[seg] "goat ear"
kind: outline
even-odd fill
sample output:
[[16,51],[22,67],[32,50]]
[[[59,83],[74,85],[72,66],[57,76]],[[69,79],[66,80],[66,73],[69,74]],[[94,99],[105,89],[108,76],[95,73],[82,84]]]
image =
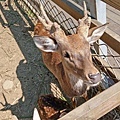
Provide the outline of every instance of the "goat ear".
[[33,39],[36,46],[41,50],[45,52],[53,52],[57,51],[58,47],[58,46],[55,40],[46,36],[34,36]]
[[92,35],[87,38],[88,42],[91,44],[97,41],[98,39],[99,41],[99,39],[103,34],[105,31],[107,27],[107,24],[109,23],[105,24],[96,28],[92,33]]

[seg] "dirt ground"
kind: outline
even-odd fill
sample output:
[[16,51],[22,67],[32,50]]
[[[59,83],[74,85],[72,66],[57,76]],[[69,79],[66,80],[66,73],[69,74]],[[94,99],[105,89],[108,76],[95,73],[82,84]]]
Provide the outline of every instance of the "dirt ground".
[[43,94],[46,94],[51,93],[51,85],[55,86],[56,80],[43,64],[40,52],[35,46],[32,39],[33,29],[33,23],[25,13],[21,10],[19,4],[18,6],[17,2],[13,2],[13,0],[0,0],[0,120],[32,120],[33,110],[37,103],[38,97]]

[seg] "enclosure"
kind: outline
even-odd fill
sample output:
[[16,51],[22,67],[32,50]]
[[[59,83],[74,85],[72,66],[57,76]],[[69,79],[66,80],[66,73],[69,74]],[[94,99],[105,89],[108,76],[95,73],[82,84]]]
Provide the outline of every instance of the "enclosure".
[[[0,56],[1,60],[0,65],[1,69],[0,74],[0,81],[1,85],[0,92],[1,90],[0,105],[0,120],[9,119],[26,119],[32,119],[33,110],[37,103],[39,96],[48,94],[52,93],[56,97],[66,100],[67,99],[62,92],[57,81],[51,73],[47,70],[42,61],[41,55],[39,50],[35,46],[32,40],[33,34],[33,28],[37,21],[37,16],[40,15],[39,6],[39,0],[1,0],[0,2],[1,14],[0,18],[1,24],[0,32],[1,36],[0,47]],[[120,63],[120,40],[119,25],[120,17],[118,16],[113,19],[118,19],[118,25],[111,23],[109,23],[107,30],[99,41],[91,47],[92,57],[95,65],[101,73],[103,81],[100,85],[101,91],[98,91],[96,87],[90,90],[90,99],[75,109],[63,116],[60,120],[80,120],[94,120],[98,119],[105,120],[115,120],[120,119],[120,107],[119,109],[120,101]],[[83,16],[82,0],[41,0],[42,3],[50,19],[59,23],[64,30],[67,35],[75,33],[77,25],[77,20]],[[92,23],[91,27],[106,23],[106,6],[105,2],[109,5],[115,7],[111,10],[120,11],[120,3],[118,0],[114,0],[114,2],[107,0],[85,0],[88,8],[89,14],[92,18]],[[120,12],[116,13],[120,16]],[[110,29],[109,25],[112,27]],[[15,115],[14,117],[11,115]],[[105,116],[103,115],[108,114]],[[114,25],[112,26],[110,24]]]

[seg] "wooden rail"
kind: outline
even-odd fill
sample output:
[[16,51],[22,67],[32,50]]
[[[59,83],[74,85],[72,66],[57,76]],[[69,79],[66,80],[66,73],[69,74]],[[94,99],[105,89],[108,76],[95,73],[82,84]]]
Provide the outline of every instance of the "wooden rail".
[[119,10],[120,10],[120,0],[103,0],[101,1],[105,2],[111,6]]
[[[82,17],[81,13],[82,13],[78,5],[69,0],[51,0],[55,3],[69,14],[74,18],[77,20]],[[115,33],[109,29],[107,29],[107,30],[104,35],[103,35],[101,39],[113,49],[118,53],[120,54],[120,46],[119,48],[120,44],[120,36]],[[94,27],[92,26],[97,26],[101,24],[96,20],[93,20],[92,18],[92,25],[90,26]]]
[[93,98],[91,98],[91,99],[80,106],[73,110],[72,111],[61,118],[58,120],[96,120],[98,119],[107,113],[111,110],[111,108],[113,109],[119,105],[120,105],[120,82],[117,83],[111,87],[101,93]]

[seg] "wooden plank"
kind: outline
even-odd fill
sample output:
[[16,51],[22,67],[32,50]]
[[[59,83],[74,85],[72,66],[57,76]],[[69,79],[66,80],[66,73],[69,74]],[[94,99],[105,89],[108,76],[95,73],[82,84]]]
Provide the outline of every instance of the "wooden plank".
[[113,109],[119,105],[120,105],[120,82],[119,82],[117,83],[111,87],[104,91],[98,95],[92,98],[88,101],[83,104],[70,112],[58,120],[96,120],[98,119]]
[[120,11],[111,6],[107,4],[106,3],[107,10],[108,10],[119,16],[120,16]]
[[77,20],[78,20],[78,19],[83,17],[83,13],[79,7],[80,7],[80,6],[76,4],[76,3],[69,0],[52,0],[52,1],[64,10],[74,18]]
[[111,30],[109,29],[107,29],[103,36],[100,38],[114,50],[119,54],[120,54],[120,36]]
[[112,19],[114,22],[120,24],[120,16],[109,10],[107,10],[108,18]]
[[[107,18],[107,21],[109,24],[108,28],[113,31],[120,36],[120,24],[118,24],[114,22],[109,18]],[[114,28],[114,29],[113,30],[113,28]]]
[[105,2],[111,6],[119,10],[120,10],[120,0],[103,0],[101,1]]
[[[75,5],[73,1],[72,3],[70,0],[52,0],[53,2],[59,6],[74,18],[77,20],[82,17],[81,13],[83,13],[79,11],[81,11],[79,7]],[[119,48],[120,44],[120,36],[115,33],[109,29],[108,28],[104,34],[101,39],[107,44],[114,50],[118,53],[120,54],[120,46]],[[91,25],[92,27],[96,26],[101,25],[97,20],[92,19],[92,23]]]

